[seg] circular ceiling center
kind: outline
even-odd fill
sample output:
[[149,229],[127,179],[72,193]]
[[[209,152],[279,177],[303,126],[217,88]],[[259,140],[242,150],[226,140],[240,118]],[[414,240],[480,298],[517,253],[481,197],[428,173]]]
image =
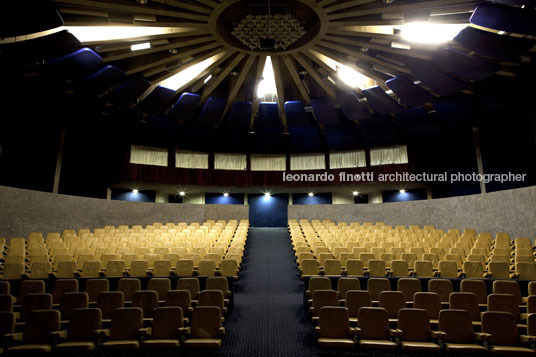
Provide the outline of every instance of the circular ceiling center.
[[300,47],[312,40],[318,33],[320,29],[320,19],[314,10],[300,1],[271,1],[270,5],[265,1],[240,1],[231,5],[223,10],[217,20],[217,30],[222,39],[234,47],[244,50],[259,52],[280,52]]

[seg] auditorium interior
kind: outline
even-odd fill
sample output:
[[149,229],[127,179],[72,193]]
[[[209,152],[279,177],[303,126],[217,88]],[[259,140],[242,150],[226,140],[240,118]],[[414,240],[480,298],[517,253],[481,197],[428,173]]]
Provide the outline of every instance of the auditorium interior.
[[471,356],[475,355],[536,356],[536,110],[533,86],[536,75],[536,2],[532,0],[3,0],[0,5],[0,352],[6,355],[137,356],[155,355],[218,356]]

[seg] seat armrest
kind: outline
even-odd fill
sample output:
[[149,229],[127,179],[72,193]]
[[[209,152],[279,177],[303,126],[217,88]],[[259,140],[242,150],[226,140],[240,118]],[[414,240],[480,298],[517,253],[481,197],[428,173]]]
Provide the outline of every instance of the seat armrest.
[[19,333],[5,334],[3,336],[4,340],[9,343],[16,342],[14,341],[21,342],[22,342],[23,337],[23,333],[21,332],[17,332]]
[[402,334],[402,330],[398,329],[389,329],[389,333],[390,337],[400,337]]
[[314,313],[314,307],[309,307],[309,313],[312,314]]
[[50,334],[54,341],[55,340],[62,339],[66,339],[67,337],[67,331],[65,330],[61,330],[59,331],[55,331]]
[[445,338],[446,334],[445,332],[441,331],[431,331],[431,337],[434,339],[441,339]]
[[142,328],[138,329],[138,332],[140,336],[151,336],[152,334],[152,327],[148,327],[146,328]]
[[349,327],[349,334],[353,336],[353,335],[357,335],[357,328],[353,327]]
[[526,335],[520,335],[520,342],[524,344],[528,344],[536,342],[536,336]]
[[108,329],[97,329],[99,330],[95,330],[95,333],[100,337],[110,337],[110,330]]
[[319,326],[315,326],[315,332],[316,334],[320,334],[321,330]]
[[179,333],[180,334],[184,335],[188,335],[192,332],[191,331],[190,327],[182,327],[178,329]]
[[362,329],[358,327],[355,327],[354,330],[354,334],[358,336],[360,336],[362,332]]
[[479,332],[473,332],[473,338],[478,341],[484,341],[488,340],[491,335],[491,334]]
[[224,335],[225,333],[225,327],[220,327],[218,330],[219,335]]

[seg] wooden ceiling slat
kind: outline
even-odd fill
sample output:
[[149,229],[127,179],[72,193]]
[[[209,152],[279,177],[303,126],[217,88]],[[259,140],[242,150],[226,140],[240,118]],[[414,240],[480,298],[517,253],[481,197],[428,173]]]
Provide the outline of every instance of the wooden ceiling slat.
[[187,37],[194,36],[207,35],[211,33],[208,31],[190,31],[186,32],[181,32],[158,35],[151,35],[136,37],[120,39],[102,41],[98,41],[84,42],[82,45],[96,48],[100,52],[107,52],[114,51],[116,47],[119,49],[127,48],[124,46],[130,46],[131,43],[134,43],[146,41],[155,41],[164,40],[181,37]]
[[107,56],[103,58],[103,62],[110,62],[132,57],[140,56],[148,54],[155,53],[188,46],[202,43],[214,41],[211,36],[206,36],[194,39],[186,41],[181,41],[167,45],[163,46],[158,46],[150,49],[137,51],[129,51],[129,52],[116,55]]
[[299,74],[296,67],[296,63],[289,56],[285,55],[281,56],[284,63],[291,77],[298,89],[304,100],[306,105],[309,105],[311,100],[310,96],[302,82]]
[[258,57],[254,55],[249,55],[245,63],[240,70],[240,73],[236,81],[233,85],[229,93],[224,114],[229,110],[231,106],[233,101],[238,93],[251,68],[253,64]]
[[337,1],[338,0],[323,0],[319,2],[318,5],[323,8],[326,7],[331,4]]
[[369,42],[354,40],[347,39],[335,36],[330,36],[328,35],[323,38],[326,40],[337,42],[350,45],[369,48],[379,50],[385,52],[406,56],[420,59],[430,61],[432,60],[432,56],[427,54],[418,53],[414,51],[408,50],[404,50],[394,49],[390,47],[386,46],[379,45]]
[[267,57],[266,55],[260,55],[259,60],[257,64],[257,70],[255,80],[254,92],[253,94],[254,98],[250,120],[249,131],[252,131],[256,114],[259,108],[260,100],[257,96],[258,86],[263,77],[263,72],[265,65]]
[[419,9],[430,8],[453,5],[461,4],[465,4],[472,3],[476,5],[479,1],[467,0],[431,0],[433,1],[414,2],[414,3],[398,5],[386,5],[375,8],[370,9],[366,9],[354,11],[338,14],[328,16],[328,20],[344,19],[344,18],[364,16],[366,15],[386,13],[412,10]]
[[167,57],[158,61],[151,62],[134,68],[127,71],[126,74],[129,75],[143,71],[164,64],[203,52],[215,48],[222,46],[218,43],[213,43],[182,53]]
[[180,18],[189,20],[208,21],[208,17],[204,16],[175,11],[156,9],[146,6],[124,5],[115,3],[89,0],[51,0],[56,3],[57,3],[96,8],[101,9],[105,9],[119,11],[123,11],[134,14],[138,13]]
[[356,0],[352,1],[348,1],[344,3],[331,6],[327,7],[326,10],[329,13],[348,8],[361,5],[368,3],[374,2],[377,0]]
[[209,85],[205,89],[201,97],[200,104],[201,106],[205,102],[208,97],[218,86],[230,73],[242,60],[247,54],[243,52],[238,52],[234,59],[220,72],[215,80],[211,81]]
[[[332,88],[327,84],[313,67],[302,55],[301,53],[295,53],[291,55],[296,59],[296,61],[302,65],[308,73],[313,79],[324,91],[330,98],[335,99],[336,95]],[[306,55],[305,57],[312,57]]]
[[412,72],[407,68],[396,65],[391,64],[387,62],[373,57],[365,54],[360,51],[351,50],[345,47],[339,46],[327,41],[323,40],[318,44],[320,45],[346,54],[366,61],[384,66],[400,72],[409,74]]
[[211,0],[195,0],[195,1],[210,7],[215,8],[220,5],[219,3]]
[[275,80],[277,95],[278,99],[277,102],[280,115],[283,125],[285,131],[288,132],[288,127],[286,117],[286,112],[284,106],[285,98],[284,89],[283,78],[281,70],[280,59],[281,56],[271,56]]
[[152,0],[152,1],[166,5],[180,8],[188,10],[199,13],[204,14],[210,15],[212,11],[209,9],[202,7],[186,3],[182,1],[170,0]]

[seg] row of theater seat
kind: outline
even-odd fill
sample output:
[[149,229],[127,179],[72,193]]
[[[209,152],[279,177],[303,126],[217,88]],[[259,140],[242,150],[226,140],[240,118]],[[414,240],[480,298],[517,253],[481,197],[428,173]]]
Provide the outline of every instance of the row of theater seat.
[[177,224],[171,223],[164,224],[156,222],[152,225],[145,228],[141,226],[120,226],[116,228],[112,226],[96,229],[92,232],[88,229],[80,229],[77,236],[75,231],[67,230],[61,235],[57,233],[48,233],[45,241],[41,232],[31,233],[28,240],[19,237],[10,239],[3,262],[0,267],[3,271],[3,279],[19,279],[25,274],[31,278],[46,278],[52,273],[60,278],[71,278],[79,275],[83,277],[98,277],[102,275],[113,277],[128,276],[168,276],[172,275],[189,276],[193,274],[210,275],[220,274],[226,276],[237,277],[245,245],[249,225],[247,221],[217,221],[207,221],[202,225],[181,223]]
[[495,240],[490,233],[478,233],[470,228],[463,231],[451,228],[448,232],[429,226],[409,226],[409,229],[404,226],[392,227],[379,222],[374,225],[368,221],[362,225],[357,222],[336,224],[328,220],[322,222],[313,220],[312,224],[305,220],[289,220],[289,229],[300,275],[333,275],[406,276],[459,278],[457,277],[476,278],[487,277],[497,279],[518,278],[524,280],[536,279],[536,269],[532,244],[529,238],[517,238],[512,241],[507,233],[497,233]]

